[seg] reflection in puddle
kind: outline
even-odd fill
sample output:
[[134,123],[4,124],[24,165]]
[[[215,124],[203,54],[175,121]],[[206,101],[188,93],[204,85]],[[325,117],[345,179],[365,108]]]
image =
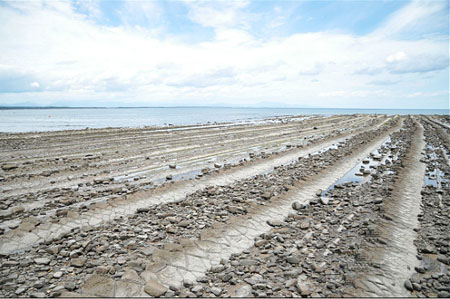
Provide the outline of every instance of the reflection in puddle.
[[[391,139],[389,136],[380,146],[380,147],[371,153],[368,158],[364,159],[356,165],[350,170],[342,177],[324,191],[322,192],[321,196],[324,197],[332,190],[338,185],[354,183],[359,184],[368,181],[370,182],[371,178],[368,176],[373,173],[372,169],[376,169],[381,163],[388,164],[397,159],[397,156],[391,155],[391,149],[397,148],[391,145]],[[388,148],[386,154],[382,154],[384,148]],[[393,171],[389,171],[388,174],[393,174]]]

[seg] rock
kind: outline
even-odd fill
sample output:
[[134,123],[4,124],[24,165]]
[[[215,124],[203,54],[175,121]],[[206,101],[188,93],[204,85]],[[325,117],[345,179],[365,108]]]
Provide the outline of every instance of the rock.
[[205,168],[201,169],[202,174],[207,174],[209,172],[209,168]]
[[373,200],[374,205],[375,204],[381,204],[383,201],[384,200],[380,197],[376,198]]
[[1,168],[6,171],[7,171],[18,168],[18,165],[13,163],[6,163],[2,165]]
[[447,291],[441,291],[438,293],[438,297],[441,298],[450,298],[450,293]]
[[176,169],[176,165],[174,164],[169,164],[169,168],[174,169]]
[[301,260],[299,256],[297,255],[293,255],[295,256],[290,256],[286,258],[286,261],[291,264],[298,264]]
[[219,296],[222,292],[222,289],[218,287],[213,287],[212,286],[211,291],[215,296]]
[[187,288],[191,288],[193,286],[193,282],[192,281],[188,279],[184,279],[183,282],[183,286]]
[[307,204],[304,204],[297,201],[296,201],[292,203],[292,207],[294,210],[298,210],[305,209],[307,206]]
[[409,279],[405,281],[404,286],[406,289],[412,292],[413,291],[413,287],[410,280]]
[[36,258],[34,261],[36,264],[47,265],[49,264],[51,260],[48,258]]
[[221,164],[215,163],[214,166],[216,168],[220,168],[223,166]]
[[266,192],[262,194],[261,197],[266,200],[270,199],[272,196],[272,194],[270,192]]
[[308,229],[310,226],[308,221],[304,221],[300,224],[300,228],[304,230]]
[[176,234],[177,232],[177,227],[173,225],[168,225],[166,228],[166,232],[173,234]]
[[63,276],[63,272],[59,271],[58,271],[53,274],[53,278],[57,278],[58,279],[62,277]]
[[449,266],[450,266],[450,259],[442,255],[439,255],[437,258],[438,261],[443,263]]
[[16,294],[14,295],[19,295],[26,291],[28,288],[26,287],[19,287],[14,293]]
[[277,227],[282,225],[282,221],[278,220],[267,220],[267,224],[274,227]]
[[179,226],[184,228],[188,227],[191,223],[191,222],[187,220],[184,220],[178,223]]
[[30,295],[31,298],[42,298],[46,297],[46,294],[43,292],[32,292]]
[[219,265],[211,267],[211,272],[216,273],[222,272],[225,268],[226,267],[222,265]]
[[82,293],[84,297],[114,297],[115,282],[112,278],[104,277],[97,274],[93,274],[86,280],[82,288]]
[[141,280],[139,276],[136,271],[132,269],[127,269],[129,270],[126,270],[124,275],[121,278],[121,280],[128,280],[133,281],[140,282]]
[[231,297],[246,297],[244,298],[252,297],[252,288],[250,285],[243,283],[236,285],[231,292]]
[[435,253],[436,251],[434,247],[428,244],[422,249],[423,254],[424,253],[429,253],[427,254]]
[[311,293],[311,291],[308,285],[303,282],[302,280],[298,280],[296,286],[297,289],[299,293],[303,296],[309,296]]
[[248,266],[257,265],[258,263],[258,261],[257,260],[249,259],[243,259],[239,261],[239,264],[243,266]]
[[83,267],[87,260],[85,257],[81,257],[79,258],[73,258],[71,261],[71,266],[78,267]]
[[67,281],[64,285],[65,289],[69,290],[67,291],[72,291],[76,289],[77,288],[76,284],[72,281]]
[[296,285],[297,283],[297,279],[293,278],[295,279],[291,279],[285,282],[285,287],[288,288],[289,288]]
[[424,268],[420,266],[417,266],[414,268],[416,272],[423,274],[426,272]]
[[316,191],[316,196],[319,197],[320,197],[323,191],[323,190],[320,189]]
[[172,175],[167,175],[166,178],[166,180],[172,180],[173,176],[172,178]]
[[323,205],[327,205],[329,202],[329,198],[325,197],[321,197],[320,200]]
[[17,206],[17,207],[12,208],[12,212],[13,214],[17,214],[21,213],[25,211],[25,208],[21,206]]
[[260,247],[266,244],[267,242],[268,241],[264,239],[260,239],[262,240],[255,241],[254,245],[257,247]]
[[144,291],[151,296],[156,297],[158,297],[164,295],[168,290],[168,289],[157,281],[155,280],[151,280],[153,281],[149,281],[145,284]]
[[412,286],[414,290],[419,291],[421,290],[421,286],[417,283],[412,283]]
[[191,290],[192,292],[197,293],[202,292],[203,290],[203,286],[199,285],[194,286]]
[[139,213],[145,213],[150,211],[150,208],[146,207],[142,207],[144,208],[138,208],[136,212]]

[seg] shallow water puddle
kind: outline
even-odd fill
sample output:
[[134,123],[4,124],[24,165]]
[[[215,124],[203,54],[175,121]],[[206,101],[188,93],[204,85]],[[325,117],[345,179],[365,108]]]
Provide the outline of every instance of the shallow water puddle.
[[398,158],[392,155],[390,149],[383,155],[383,148],[395,148],[391,144],[391,139],[389,136],[382,144],[379,148],[372,152],[368,157],[357,164],[349,171],[342,177],[324,191],[322,192],[321,196],[326,197],[328,192],[335,189],[336,185],[341,185],[347,183],[354,183],[359,184],[371,180],[370,174],[372,173],[371,169],[377,168],[379,165],[387,162],[391,163]]

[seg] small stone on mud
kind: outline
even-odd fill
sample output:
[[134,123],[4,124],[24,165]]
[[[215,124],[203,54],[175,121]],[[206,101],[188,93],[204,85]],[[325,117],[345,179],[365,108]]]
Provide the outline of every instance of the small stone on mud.
[[158,297],[164,295],[168,290],[168,288],[167,288],[158,282],[154,280],[147,282],[144,288],[144,291],[148,294],[154,297]]

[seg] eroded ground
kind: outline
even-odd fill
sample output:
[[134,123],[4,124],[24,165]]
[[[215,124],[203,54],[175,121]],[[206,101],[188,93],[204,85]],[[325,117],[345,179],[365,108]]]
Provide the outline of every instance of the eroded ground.
[[53,297],[58,296],[179,296],[186,297],[209,296],[284,296],[448,296],[450,291],[449,261],[450,257],[449,116],[421,116],[343,115],[330,117],[281,117],[254,124],[211,124],[199,126],[126,129],[107,129],[0,135],[0,193],[0,230],[1,296]]

